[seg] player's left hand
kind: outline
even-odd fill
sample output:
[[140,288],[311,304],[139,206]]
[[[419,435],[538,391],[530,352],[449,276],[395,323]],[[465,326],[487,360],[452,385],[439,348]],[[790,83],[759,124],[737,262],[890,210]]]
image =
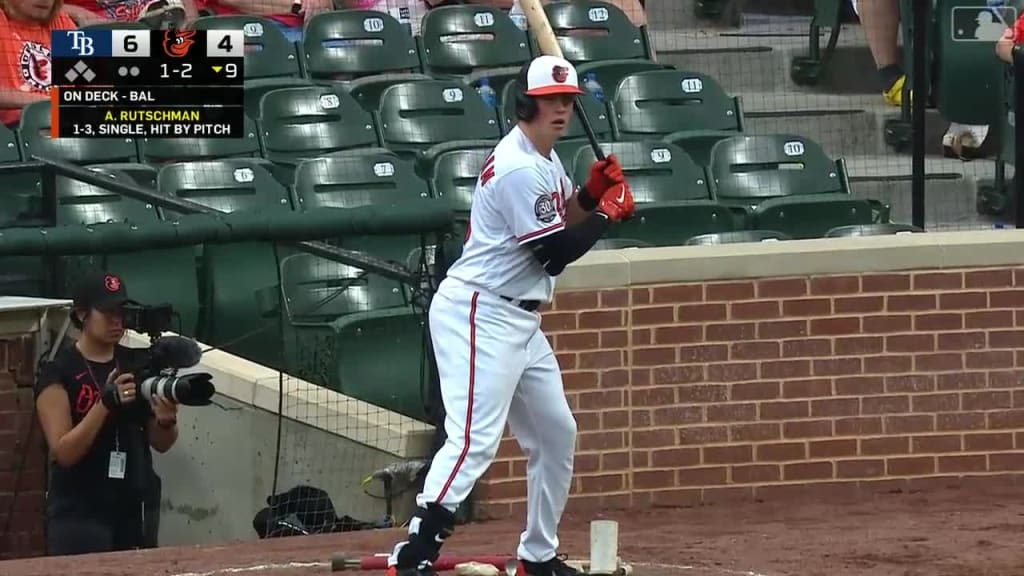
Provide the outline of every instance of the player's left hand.
[[615,155],[611,154],[604,160],[600,160],[593,163],[591,167],[590,174],[584,188],[587,194],[596,201],[600,201],[606,191],[616,185],[624,182],[624,178],[621,167]]

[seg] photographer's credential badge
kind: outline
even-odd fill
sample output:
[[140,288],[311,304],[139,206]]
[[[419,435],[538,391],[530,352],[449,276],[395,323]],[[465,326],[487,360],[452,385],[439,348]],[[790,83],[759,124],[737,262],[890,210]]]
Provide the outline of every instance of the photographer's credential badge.
[[124,479],[126,470],[126,453],[116,450],[115,450],[110,453],[110,460],[108,470],[108,477],[114,479]]

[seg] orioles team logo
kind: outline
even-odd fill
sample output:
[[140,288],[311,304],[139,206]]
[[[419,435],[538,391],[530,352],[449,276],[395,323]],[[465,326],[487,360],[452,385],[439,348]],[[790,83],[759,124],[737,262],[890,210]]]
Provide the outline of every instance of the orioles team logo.
[[49,48],[42,44],[34,42],[24,42],[18,59],[22,81],[23,90],[36,91],[49,91],[51,84],[51,54]]
[[110,292],[117,292],[121,288],[121,284],[120,280],[117,276],[111,275],[106,276],[104,281],[106,289]]
[[183,31],[171,28],[165,31],[163,46],[164,51],[169,57],[180,58],[187,56],[190,48],[196,41],[191,38],[197,33],[193,30]]
[[552,70],[552,77],[555,81],[559,83],[563,83],[567,81],[568,77],[568,68],[563,66],[555,65]]

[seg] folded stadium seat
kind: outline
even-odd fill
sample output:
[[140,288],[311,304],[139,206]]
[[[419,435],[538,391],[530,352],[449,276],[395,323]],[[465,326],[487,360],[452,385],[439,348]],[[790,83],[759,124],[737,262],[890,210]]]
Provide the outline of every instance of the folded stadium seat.
[[421,32],[417,39],[425,73],[440,79],[458,77],[477,89],[485,80],[499,99],[505,85],[516,77],[521,66],[532,58],[527,33],[517,27],[505,11],[492,7],[480,5],[454,5],[432,8],[423,18]]
[[[61,295],[69,296],[74,280],[81,270],[98,267],[121,275],[130,287],[132,298],[144,304],[171,304],[177,314],[174,330],[189,336],[197,336],[197,325],[200,306],[198,281],[193,248],[188,245],[171,248],[63,257],[58,259],[57,285]],[[96,234],[103,234],[103,223],[132,223],[141,228],[162,222],[156,206],[106,189],[64,176],[58,176],[56,181],[57,199],[57,226],[95,225]],[[106,168],[92,168],[115,181],[134,182],[132,175]]]
[[156,179],[158,172],[158,167],[148,164],[135,162],[137,163],[106,163],[92,164],[85,166],[88,168],[108,172],[113,172],[128,176],[137,184],[147,188],[156,189]]
[[744,132],[744,124],[740,98],[728,96],[718,82],[705,74],[680,70],[660,70],[631,74],[622,79],[611,98],[611,126],[616,140],[659,138],[680,146],[700,165],[708,165],[711,148],[717,141]]
[[408,305],[391,291],[391,285],[376,286],[373,275],[360,275],[359,270],[307,254],[297,253],[282,259],[280,272],[286,336],[284,343],[288,360],[288,373],[363,401],[421,420],[426,419],[422,392],[431,359],[426,354],[425,311]]
[[[556,35],[564,57],[576,66],[581,85],[585,85],[585,79],[592,74],[601,87],[604,95],[611,96],[622,77],[635,72],[672,68],[667,65],[656,62],[647,27],[635,27],[625,13],[615,5],[597,0],[575,0],[571,2],[549,2],[544,8],[550,24]],[[534,53],[539,53],[535,38],[531,35]]]
[[376,110],[382,91],[395,83],[430,79],[426,74],[421,73],[421,64],[416,43],[404,25],[387,13],[352,9],[319,13],[306,22],[302,47],[307,76],[322,84],[338,83],[351,93],[365,110],[372,112]]
[[427,80],[401,83],[388,87],[381,96],[377,120],[381,133],[381,141],[385,147],[408,159],[419,159],[429,165],[435,155],[449,149],[456,148],[471,140],[493,140],[496,144],[501,135],[497,119],[472,87],[459,80]]
[[[274,242],[251,241],[242,243],[210,244],[203,247],[200,280],[202,309],[199,332],[207,343],[267,366],[278,368],[283,365],[280,322],[278,262]],[[199,203],[222,212],[247,212],[265,215],[293,210],[288,192],[260,159],[231,158],[167,164],[160,169],[157,180],[158,192]],[[173,211],[163,210],[165,219],[177,217]]]
[[872,206],[867,200],[856,198],[844,193],[783,196],[766,199],[755,207],[750,217],[753,229],[776,230],[784,233],[795,239],[822,238],[831,230],[838,226],[861,225],[871,224],[873,220]]
[[18,131],[23,146],[22,155],[27,160],[32,160],[33,155],[52,158],[76,164],[88,164],[108,162],[138,162],[138,156],[135,139],[123,137],[101,138],[85,138],[63,137],[57,139],[51,138],[51,104],[49,100],[32,102],[23,108]]
[[615,238],[602,238],[594,244],[593,250],[613,250],[629,248],[639,248],[654,247],[652,245],[642,241],[633,239]]
[[892,223],[885,223],[881,224],[852,225],[836,227],[827,231],[824,237],[831,238],[866,236],[895,235],[901,234],[922,233],[926,231],[921,228],[913,225]]
[[736,230],[736,231],[720,233],[706,234],[695,236],[686,241],[685,245],[705,245],[779,241],[792,239],[787,235],[780,232],[768,230]]
[[297,46],[289,41],[274,21],[260,16],[239,14],[235,15],[205,16],[196,19],[187,27],[196,30],[242,30],[245,44],[244,77],[246,82],[277,78],[293,78],[302,76]]
[[[378,146],[379,142],[372,115],[361,108],[349,93],[330,86],[308,86],[274,90],[266,93],[260,101],[259,124],[264,157],[277,165],[293,169],[301,160],[337,152]],[[293,177],[289,176],[286,181],[291,182]]]
[[[566,169],[571,170],[569,164],[575,156],[576,152],[581,148],[590,146],[589,140],[582,124],[579,120],[578,115],[574,112],[563,136],[559,139],[554,148]],[[606,107],[596,99],[587,95],[583,95],[576,100],[577,104],[582,103],[585,113],[598,141],[612,140],[612,131],[608,113]],[[515,90],[514,83],[507,83],[503,91],[501,113],[502,134],[508,134],[517,124],[513,91]]]
[[143,138],[139,140],[139,154],[143,162],[158,165],[170,162],[235,157],[261,157],[261,151],[257,125],[253,118],[246,116],[244,120],[245,135],[240,138]]
[[[790,72],[791,79],[798,85],[815,85],[830,66],[839,38],[842,28],[841,24],[844,0],[815,0],[813,12],[809,27],[809,43],[807,56],[793,56]],[[823,49],[821,45],[822,28],[827,28],[831,31],[826,45]]]

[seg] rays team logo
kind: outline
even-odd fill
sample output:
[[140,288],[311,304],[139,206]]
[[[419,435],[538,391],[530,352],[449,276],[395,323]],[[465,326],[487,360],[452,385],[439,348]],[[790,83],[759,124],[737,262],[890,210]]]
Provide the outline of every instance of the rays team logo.
[[166,54],[171,57],[180,58],[187,56],[190,48],[196,41],[191,38],[197,33],[193,30],[184,31],[172,29],[165,30],[163,47]]
[[552,70],[552,77],[556,82],[561,83],[565,83],[568,78],[568,68],[563,66],[555,65]]
[[24,42],[19,58],[19,65],[23,83],[29,90],[48,91],[51,85],[51,53],[48,47],[36,42]]

